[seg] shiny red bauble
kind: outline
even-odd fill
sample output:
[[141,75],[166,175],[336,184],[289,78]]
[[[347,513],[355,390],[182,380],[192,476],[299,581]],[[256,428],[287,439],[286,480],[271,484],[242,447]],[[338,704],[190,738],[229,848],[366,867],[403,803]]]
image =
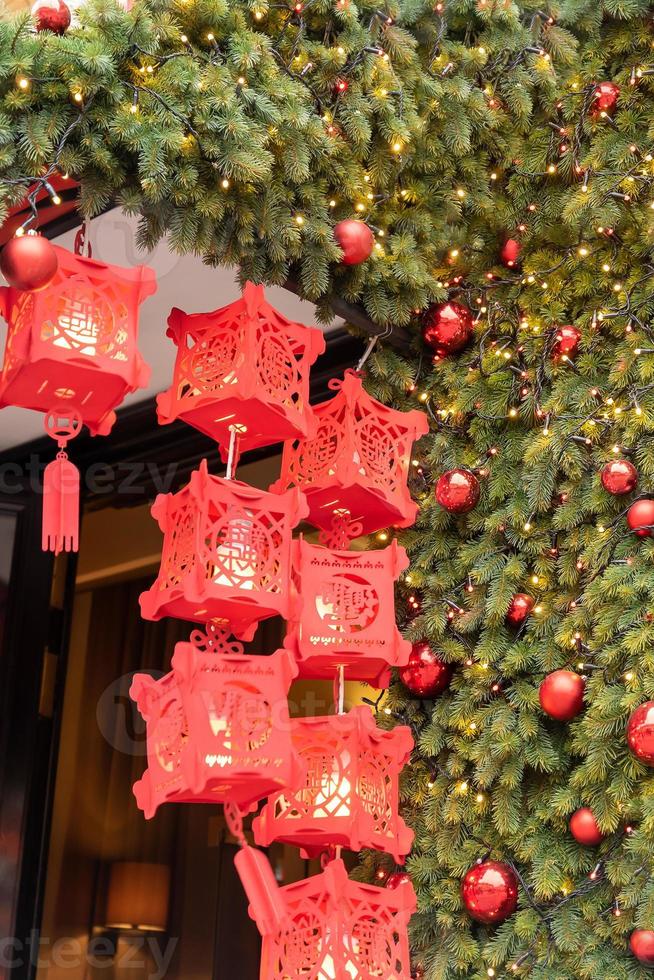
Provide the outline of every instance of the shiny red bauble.
[[402,682],[412,694],[418,697],[431,698],[438,696],[446,689],[450,682],[453,671],[452,665],[443,662],[437,654],[432,649],[427,641],[420,641],[413,644],[408,663],[399,669],[399,675]]
[[354,219],[345,219],[334,226],[334,238],[343,252],[342,265],[355,265],[360,264],[367,260],[373,252],[374,244],[374,235],[371,229],[362,221]]
[[507,623],[513,626],[519,626],[524,622],[534,607],[536,601],[530,596],[523,593],[516,593],[512,598],[507,611],[506,618]]
[[467,872],[462,884],[462,898],[469,915],[477,921],[489,924],[501,923],[516,911],[518,897],[518,881],[516,875],[509,866],[502,862],[488,860],[476,865]]
[[632,753],[641,761],[650,766],[654,766],[654,701],[647,701],[634,710],[627,724],[627,742]]
[[654,499],[650,498],[645,498],[636,501],[630,506],[627,512],[627,523],[630,529],[638,536],[643,537],[647,537],[652,535],[652,526],[654,526]]
[[595,87],[592,98],[591,113],[595,117],[603,114],[612,115],[616,108],[618,99],[620,92],[620,87],[616,84],[610,81],[605,81],[600,83]]
[[509,238],[505,243],[501,251],[501,257],[502,261],[507,267],[512,268],[518,264],[521,250],[521,246],[519,242],[514,239]]
[[389,875],[386,884],[386,888],[390,890],[395,890],[405,883],[411,882],[410,875],[406,872],[396,872]]
[[64,0],[38,0],[33,6],[31,12],[38,32],[47,30],[59,34],[65,33],[71,22],[71,12]]
[[422,334],[425,344],[432,349],[438,357],[443,357],[463,350],[469,343],[473,335],[473,317],[471,311],[465,306],[454,301],[429,307],[424,316]]
[[552,357],[557,360],[562,359],[566,357],[572,360],[576,356],[581,336],[580,331],[575,327],[571,325],[566,325],[557,329],[555,341],[552,350]]
[[633,931],[630,937],[629,943],[631,951],[638,960],[645,965],[649,966],[654,965],[654,930],[644,929],[638,929]]
[[0,270],[11,287],[25,291],[36,291],[46,288],[52,281],[57,271],[58,261],[55,250],[47,239],[35,233],[29,233],[10,239],[4,247],[0,256]]
[[478,479],[471,471],[461,468],[455,468],[442,474],[437,483],[435,494],[438,503],[450,513],[459,514],[465,514],[472,510],[479,501],[480,493],[480,485]]
[[578,843],[588,846],[596,846],[600,844],[604,838],[604,835],[600,829],[591,808],[584,807],[576,811],[571,817],[569,823],[569,827],[572,834]]
[[617,459],[609,462],[604,466],[601,472],[601,481],[604,488],[608,492],[614,495],[622,495],[632,492],[636,487],[638,483],[638,472],[636,468],[630,461],[623,459]]
[[580,675],[574,672],[561,669],[547,675],[540,685],[539,692],[539,699],[543,711],[553,718],[562,721],[569,721],[578,715],[583,709],[584,681]]

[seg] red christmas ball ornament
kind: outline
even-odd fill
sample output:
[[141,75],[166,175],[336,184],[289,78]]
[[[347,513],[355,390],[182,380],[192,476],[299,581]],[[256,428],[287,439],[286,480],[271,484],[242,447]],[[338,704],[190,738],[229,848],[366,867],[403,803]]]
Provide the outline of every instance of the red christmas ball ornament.
[[539,692],[539,699],[543,711],[553,718],[562,721],[569,721],[578,715],[583,708],[584,682],[583,678],[575,672],[561,669],[547,675],[540,685]]
[[500,923],[512,915],[517,906],[518,894],[518,881],[516,875],[509,866],[502,862],[488,860],[473,866],[467,873],[462,884],[462,897],[465,907],[472,918],[480,922],[490,924]]
[[576,811],[570,819],[569,824],[570,831],[579,844],[590,846],[596,846],[600,844],[604,838],[604,835],[600,829],[591,808],[584,807]]
[[501,251],[501,258],[503,263],[509,268],[513,268],[518,264],[521,251],[521,245],[516,239],[508,238]]
[[408,663],[399,669],[399,675],[402,682],[412,694],[418,697],[427,698],[433,698],[441,694],[449,685],[453,671],[452,665],[443,662],[437,654],[431,648],[427,641],[420,641],[413,644]]
[[342,265],[354,265],[361,264],[369,258],[374,248],[374,236],[372,230],[362,221],[354,219],[346,219],[338,223],[334,228],[334,238],[343,252]]
[[406,872],[396,872],[389,875],[386,884],[386,888],[390,890],[394,890],[398,888],[403,884],[411,881],[410,875]]
[[506,618],[507,623],[513,626],[519,626],[524,622],[534,607],[536,601],[530,596],[523,593],[516,593],[512,598],[507,611]]
[[601,481],[604,488],[608,492],[614,495],[622,495],[632,492],[636,487],[638,483],[638,472],[636,468],[630,461],[623,459],[617,459],[609,462],[604,466],[601,472]]
[[14,236],[4,247],[0,256],[0,270],[11,287],[25,291],[38,291],[47,287],[53,279],[57,271],[58,261],[55,250],[49,241],[41,235],[31,232],[20,236]]
[[631,951],[638,960],[645,965],[649,966],[654,965],[654,930],[644,929],[638,929],[633,931],[630,937],[629,943]]
[[600,83],[595,87],[592,98],[591,114],[596,117],[603,114],[612,115],[616,108],[618,99],[620,92],[620,87],[616,84],[610,81],[605,81]]
[[64,0],[38,0],[32,7],[31,14],[35,21],[36,29],[39,32],[47,30],[57,34],[64,34],[70,25],[71,21],[71,12]]
[[438,357],[442,357],[459,352],[467,346],[473,335],[473,319],[471,311],[464,305],[454,302],[431,306],[424,315],[422,334],[425,344],[432,349]]
[[654,499],[648,498],[635,501],[630,507],[627,512],[627,523],[629,527],[637,536],[646,537],[651,536],[652,532],[651,527],[654,523]]
[[580,331],[575,327],[571,325],[567,325],[560,327],[557,331],[555,341],[552,350],[552,356],[556,361],[565,357],[572,360],[576,356],[581,336]]
[[654,701],[647,701],[634,710],[627,724],[627,742],[632,753],[641,761],[650,766],[654,766]]
[[449,512],[456,514],[465,514],[472,510],[478,502],[480,497],[480,485],[478,479],[471,471],[461,468],[455,468],[442,474],[437,483],[436,490],[436,498],[439,504]]

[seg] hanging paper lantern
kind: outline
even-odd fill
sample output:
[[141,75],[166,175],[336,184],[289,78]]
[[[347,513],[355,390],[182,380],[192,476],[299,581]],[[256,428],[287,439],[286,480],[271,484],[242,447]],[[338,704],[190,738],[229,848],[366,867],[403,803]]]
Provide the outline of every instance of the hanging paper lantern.
[[222,479],[209,474],[207,464],[204,459],[186,487],[175,494],[159,494],[150,512],[158,521],[164,537],[160,571],[152,587],[139,598],[144,619],[157,620],[167,616],[199,622],[219,621],[229,623],[231,631],[241,639],[251,639],[261,619],[279,615],[287,619],[290,611],[290,555],[292,529],[308,514],[304,495],[295,489],[284,494],[273,494],[253,488],[239,481]]
[[461,351],[469,344],[473,335],[473,319],[471,311],[461,304],[452,301],[447,303],[434,305],[428,309],[424,316],[422,334],[425,344],[433,350],[437,357],[444,357]]
[[603,81],[596,86],[593,92],[590,112],[592,116],[613,115],[616,108],[620,91],[620,87],[616,84],[610,81]]
[[506,620],[509,625],[517,627],[523,624],[535,606],[535,600],[530,596],[523,593],[516,593],[511,599],[506,615]]
[[326,347],[322,331],[288,320],[266,301],[263,287],[246,283],[242,298],[212,313],[186,314],[174,308],[168,319],[168,334],[178,348],[172,387],[157,396],[157,411],[160,424],[167,424],[179,418],[208,435],[224,448],[229,442],[232,428],[239,432],[239,450],[244,451],[294,438],[305,437],[312,431],[314,419],[309,402],[309,368]]
[[140,303],[157,290],[154,271],[144,266],[126,269],[74,254],[57,246],[51,246],[57,255],[58,269],[47,290],[27,292],[11,287],[0,288],[0,309],[9,326],[0,386],[0,407],[10,404],[47,413],[58,404],[75,408],[93,434],[107,435],[115,420],[115,409],[128,394],[147,385],[150,372],[137,350],[138,315]]
[[632,932],[629,942],[631,951],[636,958],[642,963],[647,966],[654,966],[654,930],[646,929],[637,929]]
[[551,353],[553,360],[562,360],[567,359],[572,360],[576,357],[581,337],[581,332],[575,327],[571,325],[566,325],[557,329],[555,340]]
[[400,679],[411,693],[420,698],[434,698],[443,692],[449,685],[453,672],[453,665],[444,662],[430,646],[428,641],[424,640],[413,644],[407,665],[399,670]]
[[553,718],[562,721],[570,721],[583,710],[583,700],[585,687],[584,680],[579,674],[568,670],[556,670],[544,678],[539,689],[539,698],[542,709]]
[[456,468],[443,473],[437,483],[435,492],[438,503],[449,512],[455,514],[465,514],[472,510],[479,501],[480,493],[480,484],[475,474],[468,470],[461,468]]
[[290,685],[298,670],[289,651],[280,650],[269,656],[244,656],[241,644],[226,644],[221,634],[209,632],[206,637],[198,632],[191,639],[195,642],[177,644],[172,661],[172,671],[157,681],[147,674],[136,674],[129,692],[147,724],[148,769],[134,787],[137,804],[149,820],[163,802],[235,803],[244,808],[300,777],[297,755],[292,745],[287,700]]
[[649,766],[654,766],[654,701],[647,701],[634,710],[630,717],[627,727],[627,741],[630,749],[637,758]]
[[47,287],[55,277],[58,266],[57,252],[49,240],[32,231],[22,235],[17,235],[10,239],[0,253],[0,270],[11,288],[18,290],[35,292]]
[[634,502],[629,508],[627,512],[627,523],[630,529],[639,537],[648,537],[652,535],[652,526],[654,526],[654,499],[650,498],[644,498]]
[[488,860],[474,865],[467,873],[462,884],[462,896],[464,904],[471,917],[477,921],[488,924],[498,924],[508,918],[516,910],[518,899],[518,880],[512,869],[506,863]]
[[253,824],[256,843],[265,847],[277,840],[300,847],[308,855],[319,854],[330,846],[343,846],[355,851],[370,848],[390,853],[399,864],[410,850],[414,835],[399,815],[399,774],[409,759],[413,746],[411,731],[406,725],[387,731],[377,728],[371,709],[359,705],[346,714],[292,719],[291,726],[293,742],[305,771],[301,778],[281,792],[272,795]]
[[614,495],[623,495],[631,492],[637,487],[638,481],[638,472],[636,468],[630,461],[623,459],[609,461],[603,468],[601,472],[601,481],[604,488],[608,492]]
[[409,565],[406,551],[394,541],[388,548],[371,551],[337,551],[311,544],[302,537],[293,543],[291,562],[295,599],[290,616],[285,646],[292,650],[297,659],[301,677],[332,678],[341,667],[346,678],[366,681],[377,687],[387,687],[390,680],[390,667],[399,667],[407,662],[412,645],[401,637],[395,623],[394,587],[398,577]]
[[[271,901],[267,894],[261,899],[262,886],[256,886],[256,903],[250,906],[250,915],[256,922],[263,939],[260,979],[265,980],[371,980],[410,980],[411,972],[407,930],[409,919],[416,909],[416,899],[412,884],[407,882],[392,891],[350,880],[343,862],[339,859],[329,863],[321,874],[279,889],[278,895]],[[272,926],[271,904],[280,906],[277,916],[285,923],[277,929]]]
[[583,807],[576,811],[571,817],[569,823],[570,831],[577,842],[586,846],[596,846],[600,844],[604,838],[604,836],[591,809],[587,807]]
[[374,246],[374,234],[365,222],[354,219],[347,219],[338,223],[334,228],[334,238],[343,252],[342,265],[358,265],[367,260],[372,254]]
[[501,253],[502,262],[509,268],[513,268],[518,264],[521,251],[521,246],[519,242],[512,238],[507,239],[502,248]]
[[417,410],[402,413],[381,404],[365,392],[360,377],[354,372],[346,372],[344,380],[331,382],[330,387],[337,392],[334,398],[315,407],[319,427],[313,437],[284,445],[280,480],[270,488],[275,492],[282,492],[294,484],[305,492],[310,507],[309,522],[319,528],[330,529],[338,515],[346,514],[350,522],[360,524],[360,534],[367,534],[390,526],[407,527],[414,523],[418,508],[411,498],[407,484],[413,442],[428,432],[428,416]]
[[35,21],[36,31],[41,32],[47,30],[57,34],[64,34],[70,25],[71,21],[71,12],[64,0],[38,0],[33,6],[31,12]]

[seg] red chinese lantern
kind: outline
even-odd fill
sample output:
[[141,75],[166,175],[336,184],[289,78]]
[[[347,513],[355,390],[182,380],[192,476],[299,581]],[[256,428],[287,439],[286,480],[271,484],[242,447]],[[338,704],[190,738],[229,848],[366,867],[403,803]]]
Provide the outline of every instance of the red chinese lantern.
[[287,699],[289,687],[298,670],[289,651],[280,650],[269,656],[245,656],[240,644],[227,645],[218,632],[205,635],[197,631],[190,642],[176,644],[171,672],[157,681],[147,674],[135,674],[130,692],[147,724],[148,769],[133,788],[139,807],[149,820],[163,802],[237,803],[243,809],[273,791],[299,779],[298,758],[292,744]]
[[394,586],[399,575],[409,564],[405,549],[394,542],[385,549],[370,551],[337,551],[311,544],[301,537],[292,546],[292,573],[296,599],[291,615],[285,645],[296,655],[301,677],[333,678],[341,667],[347,678],[367,681],[377,687],[387,687],[390,680],[390,667],[399,667],[407,663],[412,644],[402,638],[395,624]]
[[399,773],[409,759],[414,740],[408,726],[399,726],[390,731],[377,728],[371,710],[359,705],[346,714],[292,719],[291,726],[293,742],[306,774],[282,791],[271,796],[253,825],[256,843],[264,847],[278,840],[301,847],[308,856],[318,854],[331,846],[343,846],[356,851],[369,847],[391,854],[400,864],[411,848],[414,834],[399,815]]
[[174,308],[168,319],[168,334],[178,347],[172,387],[157,396],[159,424],[167,424],[179,418],[208,435],[224,447],[229,443],[231,431],[235,428],[239,434],[239,448],[243,451],[309,435],[314,427],[313,412],[309,404],[309,368],[326,347],[322,331],[288,320],[266,301],[263,287],[247,283],[239,300],[211,313],[187,314]]
[[350,880],[343,862],[339,859],[329,863],[321,874],[279,889],[278,898],[281,909],[274,917],[283,917],[281,926],[275,928],[269,900],[250,905],[250,915],[256,922],[263,939],[260,980],[339,980],[383,978],[387,980],[410,980],[411,972],[407,930],[409,919],[417,907],[413,885],[407,881],[393,891]]
[[347,372],[342,381],[333,381],[330,385],[337,393],[334,398],[314,409],[319,423],[315,435],[309,439],[285,444],[282,461],[281,478],[270,489],[279,493],[294,485],[305,492],[310,507],[309,522],[319,528],[330,529],[336,515],[346,513],[349,521],[360,523],[360,534],[367,534],[389,526],[407,527],[414,523],[418,508],[411,498],[407,484],[412,443],[429,430],[426,414],[416,410],[402,413],[381,404],[365,392],[361,379],[355,372]]
[[166,616],[201,622],[217,621],[229,623],[231,631],[240,638],[251,639],[260,620],[277,615],[287,618],[290,612],[290,558],[292,529],[306,516],[308,510],[303,494],[296,489],[283,494],[273,494],[253,488],[241,482],[211,476],[204,459],[186,487],[175,494],[159,494],[152,508],[152,514],[158,521],[164,537],[159,575],[151,588],[139,597],[144,619],[157,620]]
[[9,327],[0,385],[0,407],[14,405],[46,413],[58,405],[74,408],[93,434],[107,435],[115,420],[115,409],[128,394],[147,385],[150,371],[137,350],[139,304],[156,291],[155,273],[147,267],[122,268],[94,260],[54,246],[58,261],[57,272],[48,288],[37,292],[26,292],[10,287],[0,287],[0,310]]

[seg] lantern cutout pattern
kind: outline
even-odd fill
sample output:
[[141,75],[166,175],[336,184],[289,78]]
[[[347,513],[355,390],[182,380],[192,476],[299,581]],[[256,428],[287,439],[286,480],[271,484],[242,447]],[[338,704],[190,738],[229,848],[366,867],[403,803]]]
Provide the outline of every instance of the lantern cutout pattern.
[[263,847],[279,841],[296,845],[307,855],[314,857],[333,845],[357,851],[363,848],[373,848],[393,855],[401,864],[411,848],[414,835],[399,815],[399,773],[409,759],[414,740],[408,726],[399,726],[390,731],[379,729],[368,706],[358,706],[346,714],[293,719],[291,723],[292,739],[305,771],[300,781],[271,796],[253,824],[256,842]]
[[289,321],[266,301],[263,287],[247,283],[239,300],[212,313],[188,314],[174,308],[168,319],[168,334],[178,347],[172,387],[157,397],[159,422],[166,425],[179,417],[225,447],[229,441],[231,427],[236,427],[240,434],[239,448],[244,451],[289,439],[305,437],[315,428],[313,412],[309,404],[309,368],[325,348],[324,335],[320,330]]
[[362,535],[389,526],[407,527],[415,521],[418,506],[412,501],[407,485],[412,443],[428,431],[427,415],[417,410],[402,413],[383,405],[365,392],[359,374],[350,370],[341,381],[335,378],[329,385],[337,394],[314,410],[319,423],[315,434],[306,439],[284,444],[280,479],[270,490],[282,492],[293,486],[305,491],[309,505],[309,522],[318,528],[330,529],[335,514],[346,512],[352,522],[360,522]]
[[416,899],[412,884],[406,880],[394,891],[349,880],[344,862],[338,859],[328,864],[321,874],[278,889],[281,923],[277,926],[268,911],[270,903],[251,903],[250,913],[263,937],[260,980],[375,980],[410,980],[411,974],[407,929],[409,920],[416,908]]
[[12,405],[47,413],[57,405],[75,407],[92,434],[107,435],[115,420],[115,409],[128,394],[147,385],[150,371],[137,350],[138,317],[140,304],[157,290],[154,271],[147,267],[122,268],[97,261],[54,246],[58,260],[58,270],[50,286],[41,292],[25,292],[9,287],[0,287],[0,313],[9,325],[0,385],[0,407]]
[[244,810],[273,791],[302,777],[298,756],[292,745],[287,698],[291,683],[298,671],[290,652],[281,649],[269,656],[246,656],[240,644],[227,645],[221,633],[195,631],[190,642],[177,643],[170,673],[157,680],[146,674],[136,674],[129,692],[146,722],[148,769],[133,788],[139,807],[149,820],[163,802],[237,803]]
[[158,521],[164,537],[159,574],[151,588],[139,597],[144,619],[157,620],[166,616],[201,622],[215,621],[228,625],[237,637],[250,640],[260,620],[277,615],[288,618],[290,598],[290,555],[292,529],[308,512],[304,495],[296,489],[280,495],[259,490],[239,481],[211,476],[204,459],[186,487],[175,494],[158,495],[151,512]]
[[396,579],[410,564],[405,550],[395,542],[385,549],[359,552],[334,550],[309,543],[301,536],[292,545],[292,577],[294,598],[285,644],[296,655],[301,677],[333,678],[342,667],[347,678],[365,681],[377,687],[387,687],[390,679],[390,668],[407,665],[412,645],[402,638],[395,624],[394,589]]

